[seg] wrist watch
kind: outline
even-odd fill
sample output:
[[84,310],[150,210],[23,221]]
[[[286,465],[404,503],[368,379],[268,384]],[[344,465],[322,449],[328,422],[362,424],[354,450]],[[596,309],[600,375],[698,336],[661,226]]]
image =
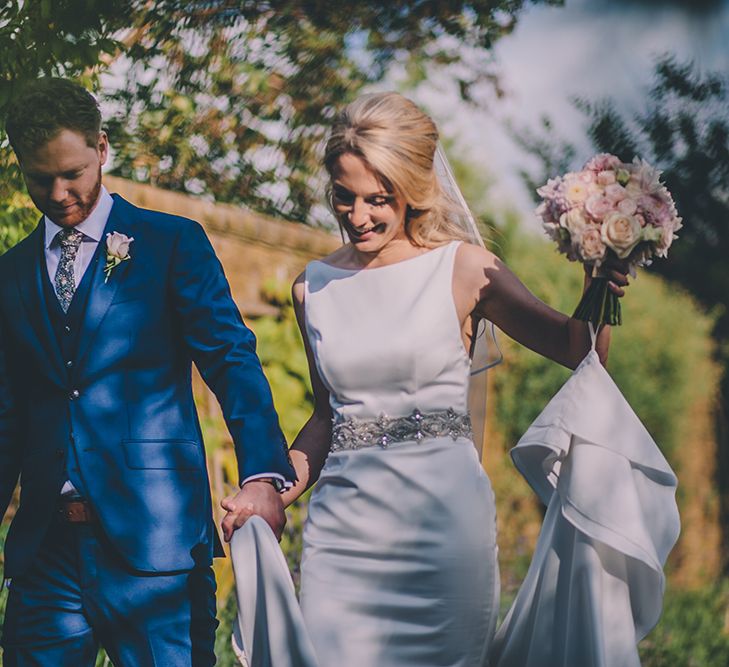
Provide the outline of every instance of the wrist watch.
[[278,493],[282,493],[285,489],[285,485],[282,479],[274,477],[262,477],[249,480],[245,482],[241,483],[241,488],[248,482],[266,482],[272,485]]

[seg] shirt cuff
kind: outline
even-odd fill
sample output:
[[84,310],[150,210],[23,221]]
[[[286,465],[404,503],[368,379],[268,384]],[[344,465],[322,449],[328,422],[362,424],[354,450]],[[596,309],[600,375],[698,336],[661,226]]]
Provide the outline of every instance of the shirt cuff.
[[260,479],[272,479],[279,483],[275,485],[280,492],[285,491],[293,486],[293,482],[286,480],[284,476],[278,473],[269,473],[265,472],[249,476],[242,481],[240,485],[241,488],[248,482]]

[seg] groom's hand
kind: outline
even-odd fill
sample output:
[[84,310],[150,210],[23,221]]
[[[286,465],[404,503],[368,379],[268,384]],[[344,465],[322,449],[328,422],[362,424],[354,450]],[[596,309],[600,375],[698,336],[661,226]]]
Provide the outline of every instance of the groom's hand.
[[280,495],[270,482],[263,480],[253,480],[248,482],[235,494],[228,496],[221,501],[221,507],[228,512],[222,522],[223,535],[226,542],[230,542],[235,530],[239,528],[253,515],[261,516],[268,523],[278,540],[280,540],[286,521],[283,503]]

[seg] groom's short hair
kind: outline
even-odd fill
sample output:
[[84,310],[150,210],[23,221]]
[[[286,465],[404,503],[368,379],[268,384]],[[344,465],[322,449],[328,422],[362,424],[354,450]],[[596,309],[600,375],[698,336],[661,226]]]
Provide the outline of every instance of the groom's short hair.
[[67,79],[43,77],[24,87],[10,103],[5,125],[6,132],[11,145],[20,160],[24,154],[33,152],[51,140],[64,129],[75,131],[83,136],[90,147],[96,146],[101,126],[101,115],[97,101],[83,86]]

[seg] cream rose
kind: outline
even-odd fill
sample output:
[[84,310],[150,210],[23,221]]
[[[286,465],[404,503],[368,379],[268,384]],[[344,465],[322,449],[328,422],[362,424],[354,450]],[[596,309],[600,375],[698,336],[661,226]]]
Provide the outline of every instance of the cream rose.
[[581,209],[577,208],[568,211],[560,216],[560,225],[569,231],[571,235],[574,235],[582,231],[582,229],[588,224],[588,220],[585,217]]
[[583,261],[590,263],[597,263],[601,262],[605,255],[607,248],[601,237],[600,227],[589,225],[584,228],[579,236],[577,243],[579,253]]
[[615,252],[618,258],[622,259],[626,258],[640,241],[642,237],[642,229],[640,223],[634,216],[621,213],[616,211],[608,214],[605,218],[601,230],[602,241]]

